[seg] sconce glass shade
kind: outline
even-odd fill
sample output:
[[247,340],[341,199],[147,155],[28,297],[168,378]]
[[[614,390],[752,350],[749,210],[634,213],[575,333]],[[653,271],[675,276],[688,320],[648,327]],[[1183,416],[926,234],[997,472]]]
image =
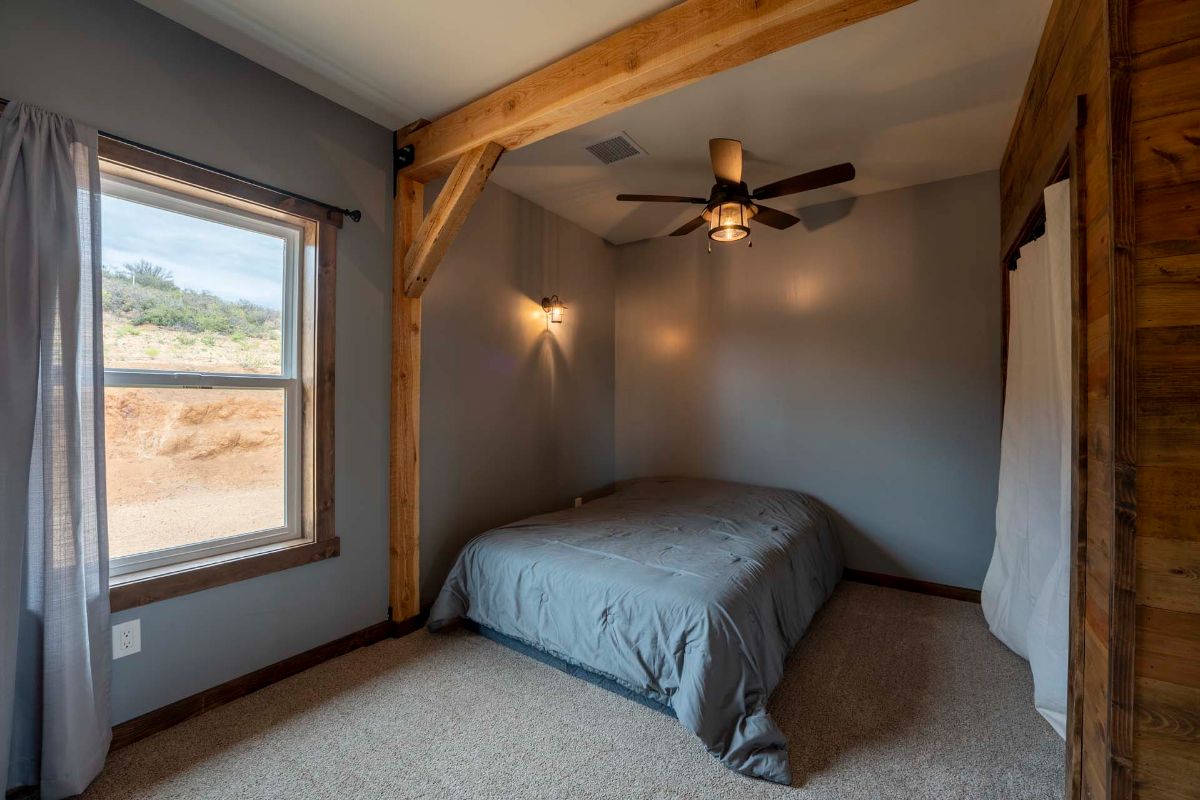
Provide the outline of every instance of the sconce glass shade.
[[563,321],[566,308],[562,303],[556,294],[549,297],[544,297],[542,301],[542,309],[548,316],[551,323],[562,323]]
[[750,232],[748,225],[751,214],[746,206],[738,202],[724,202],[713,208],[709,216],[709,238],[715,241],[725,242],[736,241],[746,237]]

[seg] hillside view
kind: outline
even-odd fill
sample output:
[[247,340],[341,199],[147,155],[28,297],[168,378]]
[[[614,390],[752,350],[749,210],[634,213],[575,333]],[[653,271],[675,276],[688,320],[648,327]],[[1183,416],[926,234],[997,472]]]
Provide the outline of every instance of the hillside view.
[[222,299],[211,293],[179,288],[168,270],[144,260],[118,267],[104,267],[102,291],[104,319],[105,362],[108,367],[189,371],[276,374],[280,369],[281,313],[246,300],[232,301]]

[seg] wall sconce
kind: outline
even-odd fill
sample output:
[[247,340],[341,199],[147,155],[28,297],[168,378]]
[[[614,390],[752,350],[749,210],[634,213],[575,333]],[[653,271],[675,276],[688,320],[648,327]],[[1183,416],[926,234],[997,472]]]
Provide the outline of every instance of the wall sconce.
[[544,297],[541,303],[542,309],[548,316],[551,323],[562,323],[566,306],[562,304],[557,294],[548,297]]

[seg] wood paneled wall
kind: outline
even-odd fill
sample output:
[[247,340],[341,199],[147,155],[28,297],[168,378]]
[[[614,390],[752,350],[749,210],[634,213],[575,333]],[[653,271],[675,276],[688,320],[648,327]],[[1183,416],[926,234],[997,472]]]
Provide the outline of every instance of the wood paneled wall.
[[1080,297],[1084,326],[1086,472],[1080,639],[1074,666],[1077,681],[1067,783],[1068,798],[1200,798],[1200,0],[1055,0],[1001,167],[1003,248],[1016,241],[1069,142],[1075,96],[1086,96],[1086,120],[1081,141],[1083,209],[1085,278]]
[[1134,188],[1136,364],[1136,640],[1133,733],[1133,795],[1145,799],[1200,797],[1200,3],[1195,0],[1130,0],[1131,140]]

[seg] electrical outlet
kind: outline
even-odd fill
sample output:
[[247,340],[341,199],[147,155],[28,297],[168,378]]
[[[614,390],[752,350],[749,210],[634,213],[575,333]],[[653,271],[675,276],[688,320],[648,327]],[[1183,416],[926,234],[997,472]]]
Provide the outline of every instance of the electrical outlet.
[[574,507],[578,508],[578,507],[582,506],[583,502],[583,497],[574,497]]
[[141,648],[141,642],[140,619],[135,619],[112,626],[112,648],[114,660],[140,652]]

